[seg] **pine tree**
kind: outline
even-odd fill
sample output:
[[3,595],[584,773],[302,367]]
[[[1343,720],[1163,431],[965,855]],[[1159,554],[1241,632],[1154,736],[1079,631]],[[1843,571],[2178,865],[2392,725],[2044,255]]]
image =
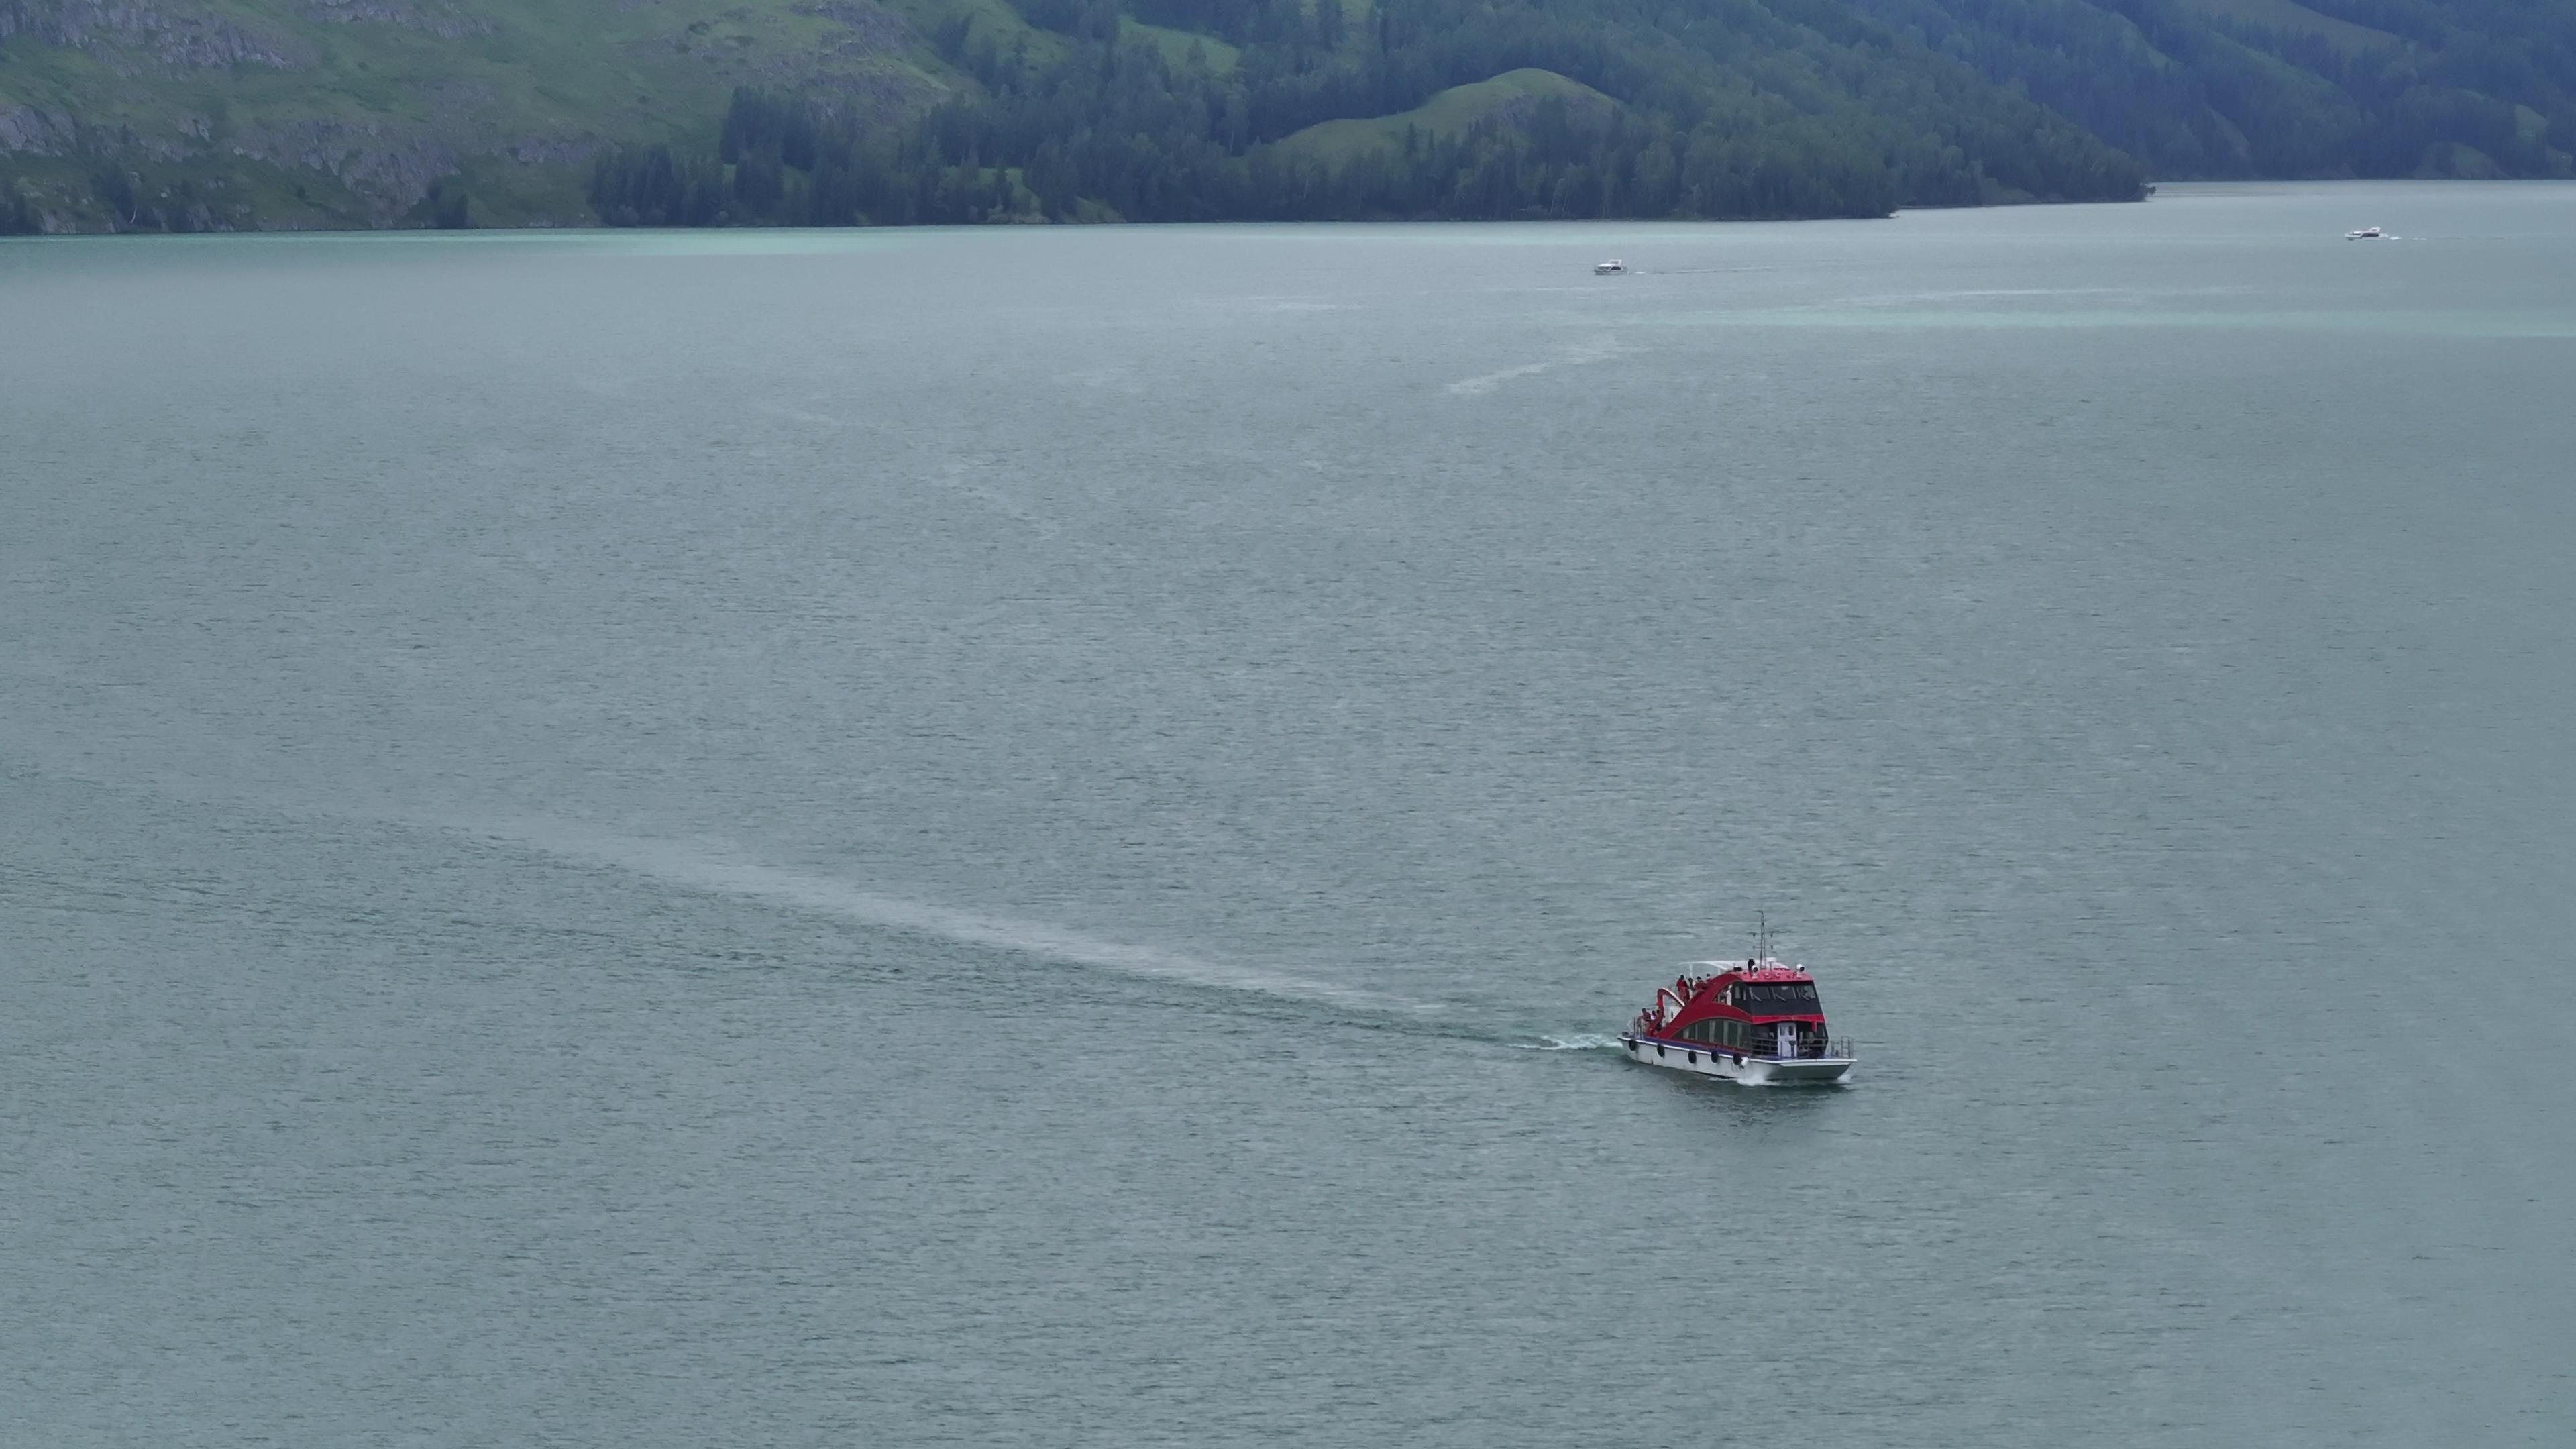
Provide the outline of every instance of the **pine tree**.
[[34,235],[42,232],[42,219],[25,193],[13,185],[0,192],[0,235]]

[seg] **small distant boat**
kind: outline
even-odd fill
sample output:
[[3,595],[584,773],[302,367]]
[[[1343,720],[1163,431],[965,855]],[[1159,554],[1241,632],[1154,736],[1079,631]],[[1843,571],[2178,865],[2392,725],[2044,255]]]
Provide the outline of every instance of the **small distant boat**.
[[1596,275],[1625,274],[1627,270],[1622,260],[1614,258],[1597,263],[1594,269]]
[[2375,225],[2358,230],[2347,232],[2346,240],[2363,240],[2384,239],[2383,229]]
[[1704,974],[1685,973],[1670,985],[1658,988],[1653,1002],[1635,1018],[1620,1044],[1629,1060],[1692,1074],[1759,1084],[1828,1084],[1840,1081],[1856,1063],[1854,1050],[1830,1036],[1812,977],[1803,969],[1760,952],[1740,962],[1698,962]]

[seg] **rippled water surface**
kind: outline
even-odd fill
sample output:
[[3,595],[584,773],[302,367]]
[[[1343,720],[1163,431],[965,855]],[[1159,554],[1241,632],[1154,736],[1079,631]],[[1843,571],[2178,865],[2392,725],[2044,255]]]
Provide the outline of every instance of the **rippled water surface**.
[[[12,1444],[894,1445],[2563,1444],[2576,1428],[2576,1085],[2568,942],[2576,937],[2576,185],[2171,188],[2144,206],[1914,214],[1870,224],[191,238],[0,241],[0,1043],[0,1439]],[[1750,1092],[1630,1067],[1600,1043],[1683,960],[1740,950],[1763,908],[1865,1059],[1844,1090]]]

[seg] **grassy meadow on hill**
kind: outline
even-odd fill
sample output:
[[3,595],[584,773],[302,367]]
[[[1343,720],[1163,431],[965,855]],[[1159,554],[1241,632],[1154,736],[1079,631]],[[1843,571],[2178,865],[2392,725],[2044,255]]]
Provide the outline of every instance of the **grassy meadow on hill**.
[[1579,110],[1607,116],[1618,108],[1618,101],[1591,87],[1546,70],[1523,67],[1483,81],[1446,88],[1411,110],[1391,115],[1328,120],[1294,132],[1275,143],[1282,153],[1308,157],[1330,164],[1346,163],[1366,151],[1402,151],[1409,138],[1453,141],[1466,137],[1476,128],[1552,99]]

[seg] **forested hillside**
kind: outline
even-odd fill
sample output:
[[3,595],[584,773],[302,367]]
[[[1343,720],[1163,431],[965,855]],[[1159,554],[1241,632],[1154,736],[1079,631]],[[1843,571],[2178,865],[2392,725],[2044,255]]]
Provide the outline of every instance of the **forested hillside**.
[[1817,0],[1815,11],[1842,10],[1892,28],[2027,94],[2140,160],[2156,175],[2177,178],[2273,177],[2564,176],[2576,147],[2576,4],[2565,0],[1948,0]]
[[[1879,55],[1832,44],[1751,6],[1694,33],[1663,30],[1629,0],[1552,0],[1506,8],[1483,0],[1390,0],[1355,22],[1342,7],[1213,0],[1146,0],[1150,24],[1225,44],[1222,68],[1197,38],[1180,49],[1131,34],[1107,0],[1031,6],[1053,29],[1043,50],[1023,36],[954,22],[934,37],[939,54],[975,84],[904,129],[843,123],[815,104],[747,91],[733,100],[717,156],[692,162],[676,150],[620,151],[600,161],[591,194],[604,219],[688,225],[728,218],[826,224],[1113,215],[1138,220],[1411,216],[1879,216],[1901,204],[1969,204],[2002,199],[2127,199],[2139,193],[2137,164],[2044,109],[1922,49],[1890,42]],[[1427,113],[1480,84],[1491,94],[1482,114],[1388,130],[1380,145],[1305,142],[1348,118]]]
[[1880,215],[1898,206],[2135,197],[2145,177],[2567,175],[2576,141],[2576,5],[2543,0],[1016,0],[11,0],[0,0],[0,231],[362,225],[821,224],[1110,219]]

